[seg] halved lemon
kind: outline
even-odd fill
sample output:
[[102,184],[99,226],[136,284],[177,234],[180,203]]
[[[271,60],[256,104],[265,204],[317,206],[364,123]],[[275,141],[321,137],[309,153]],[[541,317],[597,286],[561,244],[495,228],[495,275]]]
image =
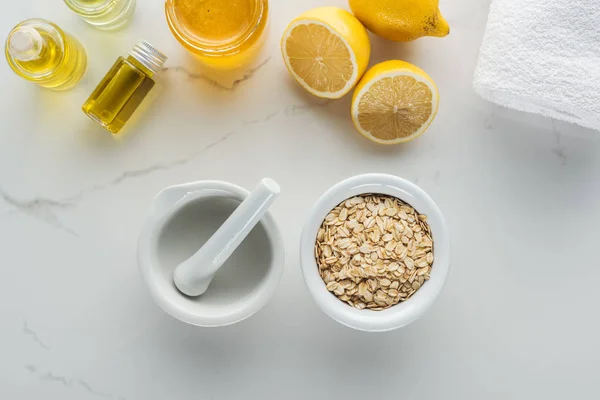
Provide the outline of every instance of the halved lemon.
[[348,11],[334,7],[322,7],[305,12],[293,20],[286,29],[281,40],[281,49],[284,61],[291,75],[309,92],[319,97],[333,99],[342,97],[354,87],[367,68],[370,55],[370,44],[367,32],[363,25]]
[[391,60],[375,65],[366,73],[357,86],[353,95],[351,112],[353,121],[359,132],[369,139],[382,144],[395,144],[409,141],[419,136],[426,131],[437,113],[439,100],[438,90],[433,80],[421,69],[407,62],[396,60]]

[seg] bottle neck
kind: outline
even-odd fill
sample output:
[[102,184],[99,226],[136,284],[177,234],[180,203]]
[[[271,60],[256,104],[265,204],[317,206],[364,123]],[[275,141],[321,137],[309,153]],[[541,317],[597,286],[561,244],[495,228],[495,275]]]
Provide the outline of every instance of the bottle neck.
[[142,41],[137,44],[134,47],[129,53],[129,56],[134,59],[153,74],[155,74],[159,72],[166,61],[167,57],[147,42],[146,41]]
[[14,59],[25,62],[34,60],[40,57],[40,55],[44,46],[44,40],[39,31],[32,27],[22,26],[14,30],[11,33],[7,41],[8,52]]
[[79,0],[64,0],[67,6],[77,13],[77,14],[89,16],[100,15],[104,14],[108,12],[115,7],[115,5],[122,0],[108,0],[92,2]]

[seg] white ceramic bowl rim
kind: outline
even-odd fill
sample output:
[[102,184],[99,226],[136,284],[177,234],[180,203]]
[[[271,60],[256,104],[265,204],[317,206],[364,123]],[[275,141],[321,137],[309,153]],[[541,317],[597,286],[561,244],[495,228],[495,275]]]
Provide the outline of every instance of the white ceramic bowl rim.
[[159,307],[172,316],[184,322],[198,326],[211,327],[230,325],[249,317],[262,308],[272,296],[281,278],[285,261],[285,253],[283,241],[280,231],[270,213],[266,214],[261,221],[271,247],[271,261],[268,272],[261,282],[258,295],[244,302],[233,312],[217,316],[208,316],[195,314],[186,309],[179,307],[165,296],[156,280],[158,275],[153,272],[157,263],[156,256],[156,248],[159,236],[169,222],[185,205],[207,196],[227,197],[242,201],[250,193],[242,187],[223,181],[199,181],[186,184],[170,186],[158,193],[153,200],[149,216],[141,232],[138,242],[138,264],[141,276],[148,289],[153,300]]
[[[404,179],[392,175],[380,174],[364,174],[347,179],[330,188],[317,202],[311,212],[302,233],[300,248],[300,257],[302,272],[307,286],[316,303],[325,313],[338,322],[355,329],[367,331],[388,331],[410,324],[420,317],[433,303],[441,291],[448,273],[450,248],[448,231],[441,211],[429,195],[416,185]],[[320,276],[314,254],[314,249],[317,233],[325,217],[332,209],[345,200],[354,196],[369,193],[378,193],[397,197],[414,207],[419,213],[427,215],[434,242],[434,254],[435,260],[432,268],[431,277],[409,300],[382,311],[358,310],[339,300],[327,290],[324,282]]]

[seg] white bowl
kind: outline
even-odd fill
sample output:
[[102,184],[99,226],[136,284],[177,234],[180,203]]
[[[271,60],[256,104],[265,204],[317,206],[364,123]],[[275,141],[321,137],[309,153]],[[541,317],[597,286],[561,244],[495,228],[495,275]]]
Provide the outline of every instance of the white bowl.
[[138,262],[140,273],[155,303],[173,317],[190,324],[207,327],[230,325],[249,317],[265,305],[275,291],[283,272],[285,254],[283,240],[279,230],[270,214],[266,214],[259,223],[218,272],[208,289],[203,295],[194,298],[183,295],[173,283],[173,271],[177,265],[195,253],[249,194],[247,190],[227,182],[217,181],[202,181],[168,187],[159,193],[153,200],[148,218],[141,232],[138,242]]
[[[373,332],[393,330],[407,325],[420,318],[433,303],[440,293],[448,273],[450,248],[448,231],[443,217],[437,205],[421,188],[406,180],[395,176],[382,174],[366,174],[353,177],[338,183],[321,196],[313,208],[302,232],[300,251],[301,266],[305,282],[312,296],[321,310],[340,323],[358,330]],[[354,196],[371,193],[389,195],[401,199],[416,209],[419,213],[427,215],[434,243],[434,261],[431,272],[431,277],[410,299],[382,311],[358,310],[341,301],[328,291],[324,282],[319,274],[314,252],[314,248],[318,231],[327,214],[343,201]]]

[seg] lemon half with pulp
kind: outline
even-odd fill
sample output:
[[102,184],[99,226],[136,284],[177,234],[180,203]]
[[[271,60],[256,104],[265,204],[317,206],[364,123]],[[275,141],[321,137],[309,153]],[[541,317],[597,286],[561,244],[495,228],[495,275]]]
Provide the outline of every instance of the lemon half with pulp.
[[419,136],[426,131],[437,113],[439,100],[438,90],[434,82],[424,71],[409,63],[397,60],[391,60],[373,66],[362,78],[356,88],[353,96],[351,112],[353,121],[359,132],[369,139],[382,144],[395,144],[409,141]]
[[367,68],[370,55],[370,44],[366,28],[348,11],[334,7],[322,7],[305,12],[292,21],[285,30],[281,42],[282,55],[287,68],[292,76],[309,92],[319,97],[333,99],[342,97],[354,87]]

